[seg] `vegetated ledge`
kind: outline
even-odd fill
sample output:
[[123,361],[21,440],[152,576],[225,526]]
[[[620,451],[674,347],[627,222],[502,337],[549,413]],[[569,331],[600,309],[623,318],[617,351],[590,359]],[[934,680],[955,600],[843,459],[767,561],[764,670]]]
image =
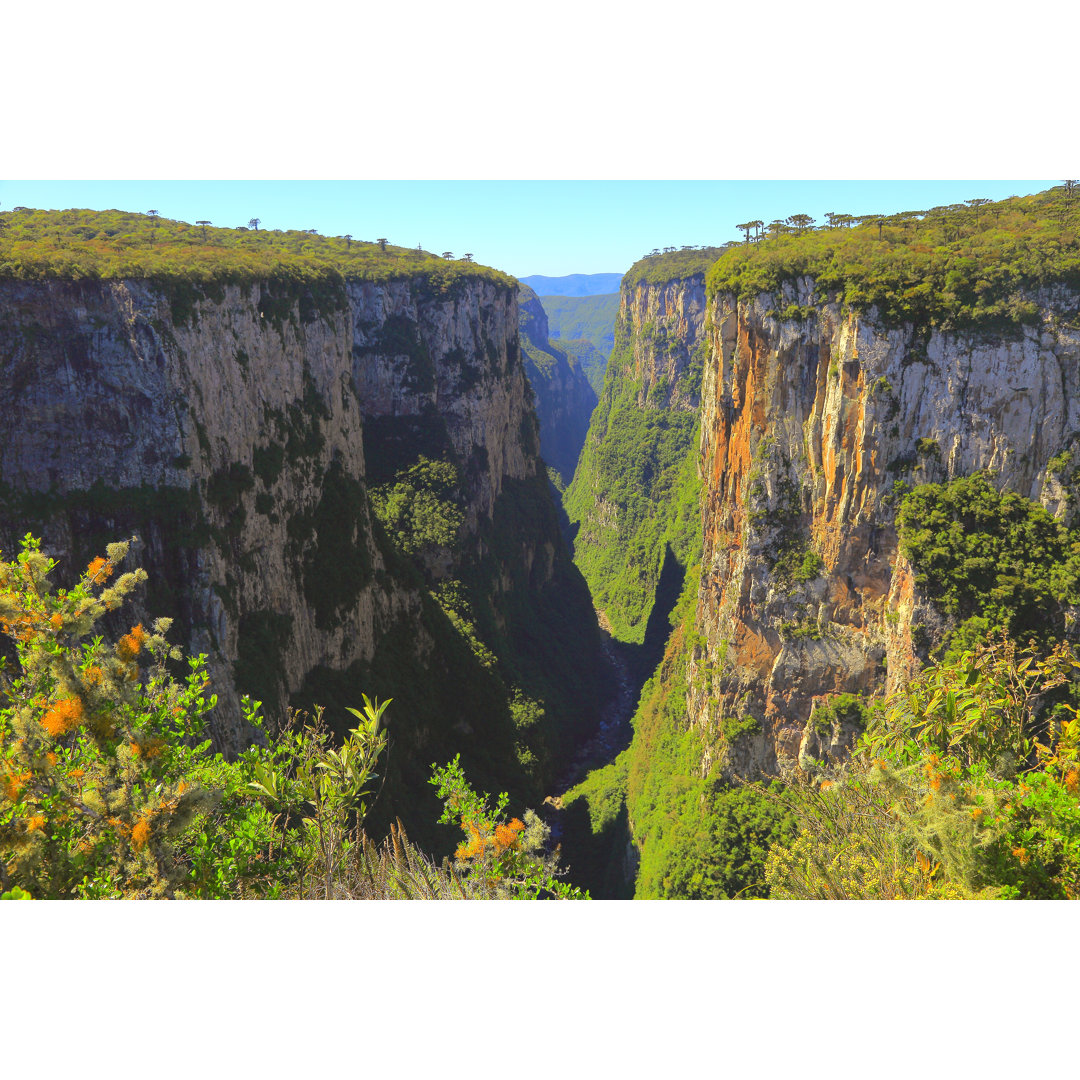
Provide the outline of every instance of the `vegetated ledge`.
[[819,301],[838,301],[860,313],[875,307],[880,323],[894,328],[909,322],[941,328],[1006,332],[1041,321],[1041,312],[1031,293],[1052,286],[1080,287],[1080,197],[1059,187],[1039,194],[970,206],[960,204],[887,216],[871,215],[859,219],[857,225],[784,232],[732,248],[719,258],[707,275],[707,296],[729,293],[744,301],[779,292],[782,285],[806,277],[813,280]]
[[352,280],[376,282],[422,278],[437,292],[449,293],[470,282],[480,280],[511,288],[517,283],[509,274],[468,261],[443,258],[429,252],[296,230],[281,231],[203,226],[142,214],[118,211],[20,209],[0,213],[0,280],[115,280],[148,279],[163,282],[179,280],[212,288],[228,284],[249,284],[283,276],[327,285]]
[[662,285],[670,281],[687,279],[699,274],[705,274],[732,245],[715,247],[692,248],[647,256],[635,262],[622,278],[622,287],[644,284]]

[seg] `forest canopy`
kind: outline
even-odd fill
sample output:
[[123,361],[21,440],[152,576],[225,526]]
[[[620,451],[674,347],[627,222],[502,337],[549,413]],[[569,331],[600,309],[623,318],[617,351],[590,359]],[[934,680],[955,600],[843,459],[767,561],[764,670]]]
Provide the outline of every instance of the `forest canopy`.
[[312,230],[260,230],[252,223],[234,228],[189,223],[138,213],[76,209],[59,211],[21,208],[0,213],[0,280],[180,278],[202,283],[245,283],[283,274],[303,279],[342,278],[372,282],[421,276],[443,290],[465,279],[479,279],[510,287],[516,282],[509,275],[464,259],[445,258],[419,249],[397,247],[385,241],[354,240],[351,236],[323,236]]
[[778,291],[783,284],[805,276],[814,280],[819,300],[831,297],[861,312],[875,306],[884,324],[923,323],[944,328],[1003,329],[1039,320],[1039,308],[1028,293],[1052,285],[1080,286],[1080,197],[1061,186],[1042,193],[995,202],[976,198],[960,204],[888,215],[831,215],[833,225],[801,229],[777,228],[728,249],[708,272],[708,294],[729,293],[743,300]]

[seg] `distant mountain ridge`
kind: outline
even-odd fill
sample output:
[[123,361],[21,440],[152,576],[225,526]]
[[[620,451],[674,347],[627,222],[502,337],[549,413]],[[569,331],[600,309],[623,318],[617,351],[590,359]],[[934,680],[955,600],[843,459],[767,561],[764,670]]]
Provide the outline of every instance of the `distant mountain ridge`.
[[521,282],[529,286],[538,296],[588,296],[618,293],[623,273],[602,273],[600,274],[576,274],[554,277],[535,275],[518,278]]
[[620,293],[585,296],[568,296],[552,295],[539,297],[549,320],[551,338],[564,347],[571,348],[568,342],[582,339],[592,345],[594,351],[580,356],[587,377],[599,395],[607,359],[614,345],[614,324],[619,309]]

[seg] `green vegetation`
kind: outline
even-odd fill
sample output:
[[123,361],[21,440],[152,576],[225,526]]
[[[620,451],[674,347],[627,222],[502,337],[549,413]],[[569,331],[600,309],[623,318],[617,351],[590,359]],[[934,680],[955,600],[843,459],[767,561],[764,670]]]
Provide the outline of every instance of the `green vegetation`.
[[832,697],[826,705],[815,707],[811,717],[811,723],[818,732],[825,734],[831,732],[834,726],[844,724],[852,725],[864,730],[868,721],[868,707],[858,695],[847,693],[841,693]]
[[985,631],[999,627],[1020,641],[1033,637],[1043,643],[1064,635],[1066,606],[1077,602],[1080,573],[1080,537],[1055,520],[1043,507],[1011,491],[997,491],[986,472],[944,483],[921,485],[905,496],[896,517],[902,550],[916,571],[916,580],[942,611],[960,621],[978,618],[983,622],[969,626],[967,634],[978,625]]
[[445,549],[453,546],[464,519],[457,503],[457,492],[460,481],[457,468],[449,462],[435,461],[420,455],[415,464],[398,474],[393,484],[370,489],[371,508],[401,552],[409,556]]
[[434,766],[431,781],[445,806],[439,823],[459,825],[466,838],[455,850],[454,870],[478,884],[486,896],[502,899],[587,899],[588,894],[559,880],[556,858],[544,854],[550,831],[531,810],[526,812],[524,821],[517,818],[507,821],[504,812],[509,798],[504,791],[492,804],[490,795],[473,792],[466,781],[458,758],[441,768]]
[[[572,865],[582,868],[594,892],[604,896],[620,895],[617,867],[629,835],[628,821],[633,820],[633,838],[641,853],[634,894],[636,898],[714,899],[765,896],[764,867],[769,844],[793,837],[792,819],[779,802],[755,785],[728,786],[713,776],[701,778],[702,736],[686,724],[687,662],[692,646],[697,580],[694,567],[669,621],[673,629],[663,660],[644,688],[633,720],[634,736],[631,745],[612,765],[595,772],[563,797],[574,833],[566,842]],[[759,728],[756,720],[729,724],[733,736]],[[587,821],[578,808],[587,806]]]
[[[614,346],[614,328],[620,301],[620,292],[605,295],[577,296],[541,296],[540,300],[548,317],[551,338],[564,346],[566,341],[578,339],[589,342],[605,361]],[[599,392],[603,379],[600,371],[601,384],[594,387]]]
[[768,856],[765,875],[773,896],[786,898],[851,899],[956,898],[1074,899],[1080,897],[1080,723],[1075,706],[1060,701],[1055,691],[1071,679],[1080,663],[1071,646],[1060,645],[1044,655],[1022,650],[1004,638],[946,664],[933,666],[876,712],[849,768],[840,780],[788,787],[782,802],[798,820],[798,835],[794,842],[773,844]]
[[[257,702],[244,698],[245,718],[261,739],[231,761],[211,752],[206,722],[215,705],[200,657],[189,661],[186,680],[176,681],[167,665],[183,658],[165,639],[169,620],[157,620],[151,633],[136,625],[111,646],[95,629],[106,612],[116,610],[147,575],[137,569],[108,584],[129,546],[115,543],[90,563],[71,589],[54,591],[49,577],[56,565],[41,553],[39,542],[28,535],[15,562],[0,562],[0,629],[15,651],[17,671],[0,675],[0,894],[5,898],[218,898],[461,897],[582,898],[583,893],[557,879],[561,873],[547,849],[548,831],[529,810],[522,820],[504,821],[505,794],[493,808],[470,788],[457,760],[431,777],[445,803],[443,820],[458,820],[470,841],[458,847],[455,864],[438,865],[410,844],[398,828],[380,849],[363,831],[378,760],[388,744],[382,716],[388,704],[363,698],[363,710],[347,709],[354,725],[332,742],[321,709],[301,727],[296,716],[274,735],[265,729]],[[256,635],[274,637],[280,629],[266,612]]]
[[642,642],[668,548],[683,568],[691,561],[700,532],[699,491],[696,455],[698,436],[696,412],[639,405],[640,384],[630,377],[632,350],[628,329],[620,323],[617,347],[609,363],[603,393],[594,415],[574,480],[567,489],[564,502],[570,521],[580,526],[575,543],[575,560],[590,586],[595,606],[606,613],[616,637],[622,641]]
[[581,369],[597,397],[601,393],[609,355],[610,347],[604,351],[598,350],[592,342],[581,339],[560,339],[559,344],[569,357],[573,358]]
[[875,308],[884,324],[1010,330],[1039,320],[1039,308],[1029,294],[1040,287],[1064,284],[1080,287],[1080,207],[1075,199],[1069,205],[1063,187],[976,207],[957,205],[884,217],[870,216],[854,227],[826,227],[797,234],[781,230],[754,243],[734,245],[718,259],[706,278],[710,295],[724,291],[747,301],[762,293],[776,294],[784,284],[806,275],[814,280],[819,297],[832,297],[858,312]]
[[661,253],[652,254],[637,261],[623,276],[622,284],[624,288],[642,284],[662,285],[670,281],[689,278],[706,273],[727,248],[723,247],[705,247],[678,250],[669,249]]
[[[281,286],[290,284],[304,302],[319,309],[344,280],[384,281],[405,278],[423,278],[439,291],[449,292],[465,281],[486,280],[510,288],[516,283],[509,275],[463,260],[446,260],[428,252],[306,232],[197,227],[184,222],[118,211],[63,210],[53,211],[26,209],[0,213],[0,280],[101,279],[151,278],[169,290],[175,322],[183,324],[193,315],[198,299],[215,296],[222,285],[275,281]],[[281,317],[272,293],[265,293],[260,306],[267,318]]]

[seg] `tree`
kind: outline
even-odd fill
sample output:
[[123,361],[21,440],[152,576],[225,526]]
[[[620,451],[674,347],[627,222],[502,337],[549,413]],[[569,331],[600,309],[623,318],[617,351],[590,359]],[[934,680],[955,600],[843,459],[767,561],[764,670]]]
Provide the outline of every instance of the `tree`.
[[261,224],[261,219],[254,217],[249,219],[248,226],[253,229],[257,232],[259,224]]
[[791,216],[787,219],[787,223],[795,227],[798,235],[802,235],[804,231],[812,226],[814,222],[814,218],[805,214],[796,214]]
[[975,224],[978,225],[978,215],[980,207],[988,204],[991,200],[984,198],[974,198],[966,200],[966,203],[974,210],[975,216]]
[[206,239],[206,227],[212,224],[212,222],[208,220],[201,220],[196,222],[197,225],[202,227],[202,236],[204,243]]
[[754,222],[744,222],[746,223],[737,224],[736,227],[739,230],[744,231],[745,237],[745,244],[748,245],[750,237],[750,232],[754,227]]
[[760,219],[755,219],[749,223],[755,230],[755,239],[761,240],[761,231],[765,223]]
[[147,210],[147,215],[151,217],[157,217],[159,212],[155,209]]
[[775,218],[767,227],[772,234],[774,238],[778,237],[787,227],[784,221]]
[[377,242],[382,252],[385,252],[388,241],[386,238],[378,238],[376,242]]
[[443,252],[441,257],[447,260],[451,260],[453,257],[453,252],[448,251]]
[[1067,212],[1072,196],[1072,194],[1080,182],[1074,179],[1070,180],[1065,180],[1064,182],[1065,207]]
[[347,245],[347,250],[351,248],[351,244],[352,236],[351,234],[345,234],[343,239],[346,239]]
[[467,253],[463,256],[463,260],[467,262],[472,262],[473,258],[473,253]]

